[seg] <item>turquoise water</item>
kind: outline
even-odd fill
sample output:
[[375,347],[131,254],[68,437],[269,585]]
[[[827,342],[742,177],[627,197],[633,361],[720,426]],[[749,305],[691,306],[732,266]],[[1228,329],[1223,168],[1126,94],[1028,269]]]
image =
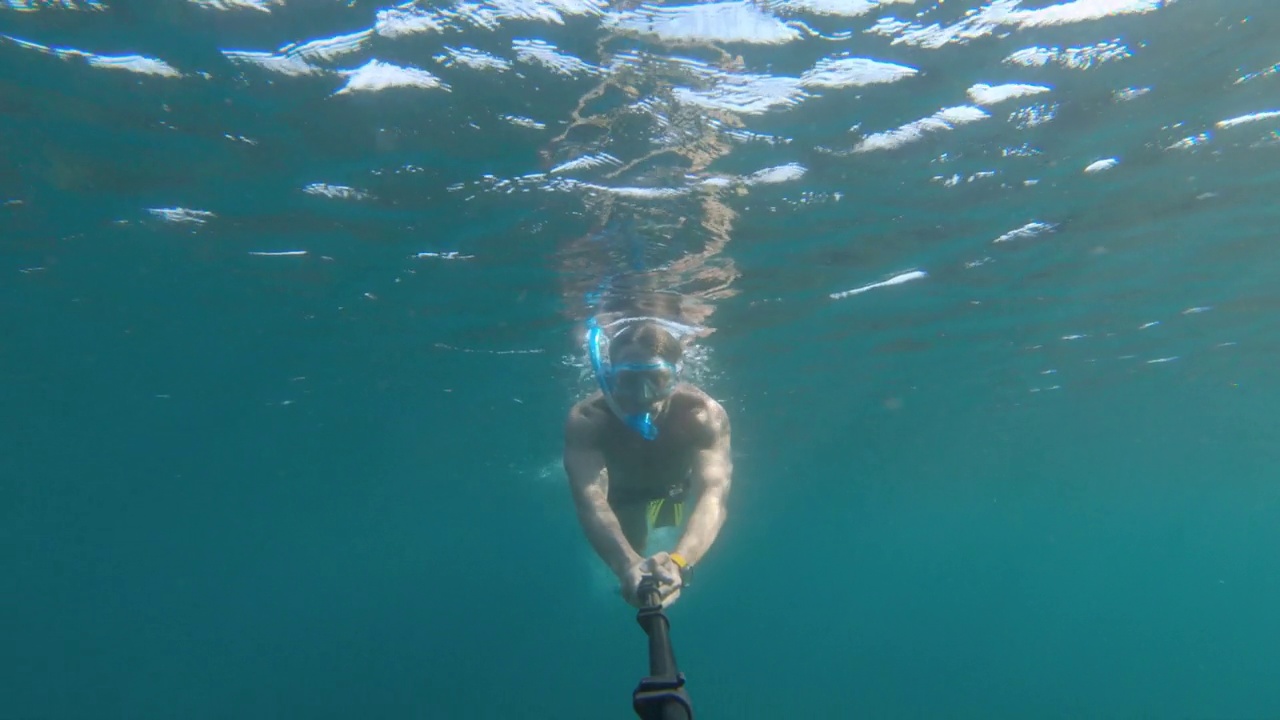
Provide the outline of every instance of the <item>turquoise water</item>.
[[592,291],[676,290],[702,328],[691,372],[732,415],[735,473],[726,529],[670,614],[676,651],[698,718],[1263,718],[1280,716],[1280,599],[1275,354],[1280,348],[1276,189],[1280,184],[1280,9],[1268,0],[912,2],[808,0],[656,6],[570,0],[422,5],[255,0],[0,2],[0,355],[5,443],[0,458],[0,718],[624,718],[646,664],[644,635],[577,527],[559,462],[561,420],[589,389],[580,334]]

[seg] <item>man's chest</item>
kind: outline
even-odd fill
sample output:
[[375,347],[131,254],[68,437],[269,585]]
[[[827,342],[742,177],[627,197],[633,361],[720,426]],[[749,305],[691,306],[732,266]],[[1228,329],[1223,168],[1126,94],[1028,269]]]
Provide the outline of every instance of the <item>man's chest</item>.
[[649,441],[637,438],[638,442],[620,441],[605,449],[605,458],[611,481],[622,480],[631,485],[662,486],[682,482],[689,474],[692,464],[692,456],[687,447],[680,447],[672,444]]

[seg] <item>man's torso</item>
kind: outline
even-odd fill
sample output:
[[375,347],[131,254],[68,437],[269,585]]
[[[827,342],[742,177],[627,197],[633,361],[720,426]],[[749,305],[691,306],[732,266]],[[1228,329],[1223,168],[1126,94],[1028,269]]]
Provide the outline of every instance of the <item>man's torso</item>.
[[667,411],[655,421],[659,435],[653,440],[646,440],[616,417],[599,395],[584,401],[596,424],[596,443],[604,456],[608,480],[608,497],[611,505],[617,506],[681,496],[687,487],[697,453],[708,444],[705,422],[708,397],[694,386],[682,385],[671,398]]

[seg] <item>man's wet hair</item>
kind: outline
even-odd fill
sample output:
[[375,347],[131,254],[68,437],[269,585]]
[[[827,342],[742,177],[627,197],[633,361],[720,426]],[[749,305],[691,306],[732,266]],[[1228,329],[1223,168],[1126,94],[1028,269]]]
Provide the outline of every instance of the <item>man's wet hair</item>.
[[624,287],[614,287],[610,294],[603,298],[599,309],[601,313],[608,314],[618,313],[623,315],[674,318],[681,317],[683,309],[683,300],[680,294],[672,292],[660,292]]
[[670,332],[657,323],[649,322],[639,322],[625,327],[610,341],[616,352],[625,348],[633,347],[638,348],[653,356],[658,357],[674,365],[680,362],[683,356],[683,346]]

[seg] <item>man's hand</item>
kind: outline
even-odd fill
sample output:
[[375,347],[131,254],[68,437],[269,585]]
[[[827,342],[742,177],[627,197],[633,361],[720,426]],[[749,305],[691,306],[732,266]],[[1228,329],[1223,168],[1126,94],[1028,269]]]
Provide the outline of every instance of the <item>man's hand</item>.
[[665,608],[671,605],[680,596],[683,580],[681,568],[666,552],[661,552],[632,564],[620,577],[622,595],[630,604],[638,608],[644,606],[644,598],[638,597],[638,590],[641,583],[646,577],[651,577],[659,594],[661,607]]

